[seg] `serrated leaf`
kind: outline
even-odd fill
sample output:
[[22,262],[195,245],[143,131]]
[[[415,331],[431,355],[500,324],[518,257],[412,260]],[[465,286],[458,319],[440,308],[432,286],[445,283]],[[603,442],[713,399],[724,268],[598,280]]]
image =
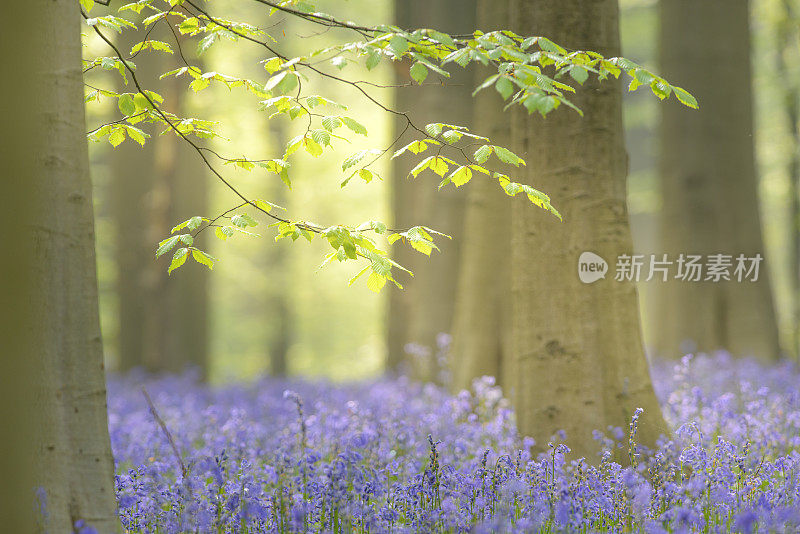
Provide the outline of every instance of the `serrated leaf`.
[[474,153],[474,157],[477,162],[481,164],[486,162],[493,151],[492,146],[488,145],[483,145]]
[[676,86],[672,86],[672,89],[675,95],[681,103],[691,108],[695,109],[699,108],[696,98],[687,91],[686,90]]
[[377,293],[383,288],[386,282],[386,277],[377,273],[373,271],[368,278],[367,287],[372,291]]
[[408,42],[403,36],[396,35],[390,39],[389,44],[390,47],[398,57],[405,53],[408,49]]
[[472,176],[472,171],[468,167],[464,166],[460,166],[454,171],[448,177],[457,188],[469,182]]
[[514,85],[512,81],[508,78],[504,76],[500,76],[497,80],[495,87],[500,94],[504,100],[508,99],[514,91]]
[[428,69],[423,63],[419,62],[415,62],[410,68],[409,73],[412,79],[421,85],[428,76]]
[[180,236],[173,236],[160,241],[156,253],[156,259],[170,250],[179,242]]
[[366,61],[366,66],[368,70],[372,70],[374,68],[380,63],[382,55],[378,52],[374,51],[368,57]]
[[188,256],[188,248],[180,248],[175,253],[171,262],[168,270],[168,274],[169,274],[184,264]]
[[366,127],[361,124],[350,117],[342,116],[340,118],[345,125],[352,131],[357,134],[367,136],[368,134]]
[[521,164],[525,165],[524,160],[506,148],[499,146],[493,146],[494,152],[498,159],[505,163],[507,163],[517,167]]
[[118,108],[124,115],[129,116],[135,114],[137,109],[135,104],[133,95],[129,93],[125,93],[120,95],[118,102]]
[[198,249],[192,249],[192,256],[194,260],[201,264],[206,266],[213,271],[214,259],[208,255],[204,252]]
[[108,137],[108,141],[113,147],[117,147],[120,144],[125,140],[125,128],[118,125]]
[[587,80],[589,75],[588,70],[584,67],[580,65],[575,65],[571,67],[569,72],[571,77],[580,84],[583,84]]

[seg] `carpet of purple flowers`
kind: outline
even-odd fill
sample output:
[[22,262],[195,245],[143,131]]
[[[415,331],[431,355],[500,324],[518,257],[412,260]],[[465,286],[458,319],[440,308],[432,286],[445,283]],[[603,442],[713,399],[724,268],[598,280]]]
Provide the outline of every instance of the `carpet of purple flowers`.
[[[800,523],[800,368],[790,363],[767,368],[751,361],[734,361],[722,354],[656,365],[654,375],[667,418],[676,432],[651,452],[637,446],[631,428],[606,430],[596,435],[604,450],[597,459],[570,461],[564,456],[570,439],[556,440],[544,454],[531,458],[530,441],[517,436],[512,412],[491,379],[476,381],[472,390],[454,396],[435,386],[415,384],[403,378],[342,386],[301,381],[264,379],[253,384],[214,388],[201,385],[191,376],[146,379],[135,375],[110,379],[109,389],[111,440],[117,463],[116,487],[123,526],[130,532],[626,532],[799,532]],[[635,465],[625,467],[611,460],[631,454]],[[144,384],[155,408],[153,413],[140,387]]]

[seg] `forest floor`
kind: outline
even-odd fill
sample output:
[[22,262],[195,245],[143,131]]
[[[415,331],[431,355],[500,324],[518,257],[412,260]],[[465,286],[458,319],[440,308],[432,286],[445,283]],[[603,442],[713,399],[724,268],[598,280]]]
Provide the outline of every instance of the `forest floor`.
[[[443,388],[397,379],[338,385],[310,381],[265,379],[246,385],[211,387],[199,384],[193,375],[153,378],[135,374],[109,379],[109,411],[112,446],[117,463],[116,487],[123,526],[130,532],[634,532],[798,532],[800,521],[800,368],[789,362],[769,367],[720,354],[655,365],[654,378],[666,417],[676,431],[651,451],[639,446],[628,428],[599,429],[595,434],[603,452],[590,462],[566,460],[570,436],[558,438],[538,458],[530,455],[531,440],[519,438],[509,405],[491,379],[476,380],[473,390],[450,396]],[[614,463],[619,456],[634,458],[635,467]],[[155,415],[142,392],[143,384],[152,399]]]

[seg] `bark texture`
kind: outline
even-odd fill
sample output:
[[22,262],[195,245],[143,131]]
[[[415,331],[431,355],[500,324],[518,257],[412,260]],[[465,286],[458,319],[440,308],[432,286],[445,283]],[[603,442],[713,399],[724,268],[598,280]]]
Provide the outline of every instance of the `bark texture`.
[[[437,183],[430,174],[424,174],[412,182],[407,174],[417,160],[400,156],[393,164],[392,173],[394,228],[406,228],[416,225],[423,225],[453,236],[453,241],[442,237],[436,240],[441,251],[433,253],[429,258],[402,244],[395,245],[393,254],[397,261],[415,273],[413,278],[403,277],[404,290],[390,289],[388,326],[388,367],[394,371],[403,363],[414,377],[426,380],[433,379],[436,373],[434,359],[408,359],[404,349],[406,343],[415,343],[435,350],[437,334],[451,331],[458,273],[465,195],[450,186],[437,192]],[[472,71],[454,67],[451,78],[444,80],[446,87],[431,86],[399,88],[396,92],[395,108],[408,113],[416,125],[439,122],[470,126],[472,115]],[[409,29],[428,27],[451,33],[467,33],[474,30],[476,0],[444,0],[437,2],[418,0],[396,0],[396,23],[401,27]],[[411,83],[407,62],[398,65],[397,83]],[[410,132],[401,142],[401,146],[414,138]],[[430,72],[427,82],[437,80],[437,74]]]
[[[623,139],[620,83],[612,80],[600,83],[593,77],[579,88],[573,100],[586,114],[583,118],[568,109],[559,109],[544,119],[517,110],[512,124],[516,148],[528,163],[524,180],[549,194],[564,218],[563,224],[549,214],[519,200],[512,205],[512,362],[510,390],[521,433],[536,438],[538,451],[544,449],[553,432],[564,430],[574,454],[592,459],[598,448],[591,435],[593,429],[605,430],[608,425],[626,427],[637,406],[645,410],[639,425],[638,440],[651,446],[660,434],[668,432],[653,390],[642,345],[636,289],[633,283],[619,283],[611,277],[586,285],[578,279],[577,262],[582,251],[593,251],[611,264],[619,254],[632,254],[632,242],[626,207],[626,156]],[[595,50],[607,56],[620,55],[617,1],[567,0],[555,3],[544,0],[515,0],[512,15],[525,35],[544,35],[571,49]]]
[[114,467],[108,432],[105,380],[98,312],[92,197],[84,116],[80,34],[78,5],[69,0],[47,1],[40,24],[49,30],[38,32],[46,51],[40,58],[39,65],[48,82],[36,87],[38,104],[28,111],[38,131],[34,174],[31,179],[38,211],[33,227],[32,243],[34,260],[31,270],[35,293],[31,300],[35,349],[41,357],[37,380],[31,386],[35,392],[36,422],[41,439],[35,448],[38,461],[37,482],[46,492],[46,512],[45,529],[49,532],[71,532],[75,520],[83,519],[101,532],[119,531],[113,481]]
[[[689,110],[672,101],[662,104],[661,149],[660,169],[663,205],[661,238],[663,252],[675,257],[680,253],[706,255],[719,253],[750,256],[764,255],[761,232],[754,160],[748,2],[671,0],[661,2],[660,71],[670,81],[691,91],[699,99],[700,111]],[[765,361],[778,357],[778,335],[766,260],[761,263],[758,282],[686,282],[673,280],[659,286],[653,345],[655,353],[668,357],[680,357],[684,352],[724,349],[741,356],[755,356]]]
[[[510,323],[510,228],[511,220],[509,198],[498,186],[496,182],[482,176],[476,176],[468,185],[453,329],[453,344],[451,353],[453,389],[458,390],[469,387],[473,379],[484,375],[495,376],[500,386],[504,383],[502,362],[509,349]],[[476,133],[488,136],[495,145],[511,146],[511,130],[508,114],[503,113],[503,100],[494,90],[480,92],[475,99],[474,126]],[[514,23],[509,16],[509,0],[480,0],[478,4],[477,27],[485,31],[514,28]],[[482,78],[492,73],[485,69],[480,72]]]

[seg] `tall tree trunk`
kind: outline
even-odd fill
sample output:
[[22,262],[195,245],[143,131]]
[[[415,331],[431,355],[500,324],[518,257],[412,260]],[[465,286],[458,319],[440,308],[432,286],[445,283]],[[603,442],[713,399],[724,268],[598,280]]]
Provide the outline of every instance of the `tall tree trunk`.
[[3,432],[3,452],[0,456],[0,472],[3,478],[0,488],[0,515],[4,529],[10,532],[31,532],[35,531],[34,499],[36,455],[34,448],[36,421],[41,416],[34,405],[33,389],[38,379],[37,373],[46,365],[41,355],[34,349],[36,334],[31,316],[31,302],[34,295],[33,279],[29,272],[33,259],[31,247],[26,237],[28,218],[36,207],[33,183],[36,171],[34,161],[40,142],[41,121],[31,121],[30,113],[38,107],[37,99],[31,88],[42,87],[46,82],[38,66],[38,60],[50,52],[44,48],[42,32],[37,30],[45,2],[30,2],[5,5],[4,16],[0,18],[0,46],[3,72],[14,73],[13,82],[0,84],[0,101],[15,103],[6,108],[0,130],[0,163],[3,169],[3,192],[0,196],[0,241],[3,245],[3,260],[0,264],[0,337],[3,341],[0,351],[3,367],[0,377],[0,428],[12,430]]
[[[453,325],[453,345],[451,353],[453,388],[457,390],[469,387],[473,379],[485,375],[494,376],[502,386],[505,381],[502,376],[502,362],[509,349],[510,323],[510,243],[509,232],[497,229],[510,229],[511,220],[508,196],[491,180],[476,179],[468,186],[459,274]],[[511,131],[508,116],[503,113],[503,100],[493,91],[483,91],[476,97],[474,121],[476,133],[489,136],[493,143],[502,146],[511,146]],[[482,31],[513,29],[513,21],[509,18],[509,0],[479,0],[477,24]],[[482,70],[482,74],[489,75],[489,70]]]
[[[661,2],[660,71],[671,81],[692,91],[700,101],[700,113],[683,108],[675,101],[665,102],[662,108],[660,171],[663,203],[662,236],[663,252],[675,258],[680,254],[730,254],[735,259],[740,254],[750,257],[764,254],[758,208],[753,138],[748,2],[697,2],[690,0],[671,0]],[[660,285],[653,350],[662,355],[676,357],[688,350],[707,351],[725,349],[736,355],[772,360],[779,356],[778,337],[767,266],[762,262],[757,281],[690,282],[673,280]]]
[[32,238],[29,242],[33,256],[30,274],[33,280],[34,295],[31,299],[33,328],[26,333],[35,337],[37,379],[28,386],[36,393],[33,408],[40,440],[34,448],[37,458],[37,484],[46,491],[46,512],[45,529],[49,532],[71,532],[75,521],[82,518],[101,532],[119,532],[113,481],[114,467],[108,432],[105,379],[99,322],[92,198],[84,115],[78,6],[71,0],[47,1],[37,25],[48,30],[32,32],[45,46],[34,67],[42,78],[41,82],[24,88],[36,92],[36,105],[26,109],[37,132],[34,172],[29,178],[37,207],[32,224]]
[[[292,311],[289,280],[290,274],[290,267],[288,263],[288,256],[285,242],[271,243],[266,247],[265,272],[270,272],[270,284],[267,289],[265,310],[262,316],[267,318],[270,325],[269,332],[269,342],[266,348],[269,356],[269,374],[276,377],[284,377],[289,373],[288,354],[292,339]],[[273,142],[272,146],[279,150],[287,144],[287,137],[285,124],[277,120],[271,121]],[[288,200],[284,184],[276,181],[270,189],[268,198],[279,205],[286,205]]]
[[[394,227],[407,228],[412,225],[423,225],[453,236],[453,240],[437,239],[441,252],[435,252],[428,258],[399,243],[394,249],[394,255],[398,262],[414,272],[414,278],[402,280],[406,288],[402,291],[393,288],[390,293],[388,337],[389,369],[395,369],[403,363],[409,364],[411,374],[420,379],[429,380],[435,377],[435,363],[433,358],[423,360],[407,359],[404,348],[407,343],[415,343],[435,350],[437,335],[451,330],[456,288],[465,197],[463,193],[450,188],[437,191],[435,182],[411,183],[407,176],[411,167],[409,158],[398,158],[393,165],[392,174]],[[414,122],[422,125],[433,122],[445,122],[469,127],[472,119],[472,72],[455,67],[449,79],[444,80],[445,86],[399,88],[396,92],[396,109],[407,112]],[[474,30],[475,0],[444,0],[437,2],[418,0],[396,0],[395,5],[397,25],[406,28],[432,27],[445,32],[466,33]],[[407,62],[398,65],[398,83],[410,83]],[[411,139],[410,134],[404,139],[407,144]],[[436,78],[431,72],[430,81]]]
[[[651,445],[667,429],[653,391],[641,339],[636,288],[632,282],[617,282],[609,277],[591,284],[582,284],[577,275],[578,256],[584,251],[591,251],[613,263],[618,255],[633,253],[626,203],[626,156],[623,139],[620,83],[613,80],[598,82],[593,76],[574,96],[574,103],[586,113],[584,117],[565,109],[554,112],[545,119],[517,110],[512,127],[516,146],[528,163],[525,181],[549,194],[565,219],[563,223],[524,202],[514,202],[512,210],[512,322],[511,394],[521,433],[535,438],[541,451],[554,431],[565,430],[574,453],[589,458],[598,449],[591,432],[611,425],[625,427],[637,406],[645,410],[639,425],[639,441]],[[594,50],[610,57],[620,55],[617,0],[566,0],[556,3],[543,0],[515,0],[518,11],[512,13],[512,20],[518,20],[525,35],[544,35],[571,49]]]
[[[156,363],[155,369],[179,372],[188,367],[196,368],[203,379],[207,378],[209,365],[209,309],[208,300],[209,270],[202,265],[190,263],[163,283],[170,315],[167,319],[169,326],[165,347],[161,351],[163,359]],[[182,140],[172,135],[160,138],[157,178],[161,180],[169,200],[165,210],[169,219],[160,229],[160,235],[150,242],[151,246],[163,237],[167,228],[194,215],[207,215],[208,205],[208,174],[206,168],[196,152]],[[164,97],[185,115],[196,116],[187,98],[185,82],[174,77],[166,81]],[[195,245],[207,250],[206,242],[212,238],[211,232],[205,232]],[[163,264],[159,264],[160,280],[166,280]]]
[[[175,223],[195,215],[204,215],[207,207],[207,173],[196,153],[173,135],[157,136],[158,130],[152,130],[153,136],[143,148],[130,141],[116,148],[112,156],[114,212],[117,240],[120,370],[142,366],[151,371],[179,372],[188,366],[197,367],[205,378],[208,368],[208,273],[204,267],[193,263],[170,278],[161,264],[153,260],[153,247]],[[137,56],[137,75],[145,84],[161,93],[166,103],[182,115],[192,115],[185,95],[184,81],[172,77],[159,81],[158,76],[169,67],[162,54],[145,52]],[[173,36],[168,33],[159,39],[168,40]]]
[[782,106],[789,132],[791,152],[787,166],[788,187],[790,200],[789,213],[789,228],[788,235],[790,256],[789,260],[792,297],[791,319],[793,327],[791,333],[791,345],[788,352],[800,360],[800,86],[797,75],[793,75],[790,64],[793,54],[797,53],[796,41],[800,36],[798,25],[800,21],[790,0],[780,1],[782,11],[777,30],[777,64],[778,78],[783,100]]

